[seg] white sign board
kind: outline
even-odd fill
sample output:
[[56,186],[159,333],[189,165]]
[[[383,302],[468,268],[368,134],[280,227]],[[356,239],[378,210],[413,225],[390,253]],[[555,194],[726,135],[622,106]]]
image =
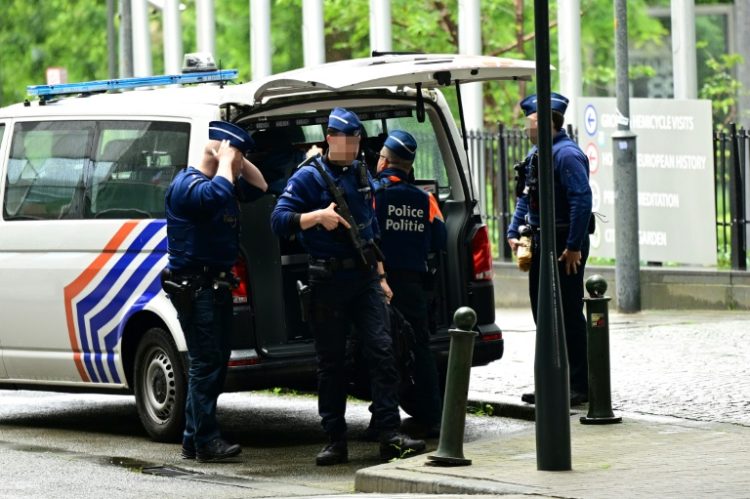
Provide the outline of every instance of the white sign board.
[[[709,100],[630,99],[630,128],[636,134],[639,219],[640,256],[641,261],[670,262],[704,265],[716,265],[716,229],[711,105]],[[591,238],[591,256],[614,258],[617,229],[614,224],[615,212],[614,165],[612,134],[623,117],[616,109],[616,98],[578,98],[580,127],[578,141],[590,163],[590,182],[594,196],[593,209],[607,216],[607,224],[597,220],[597,231]]]

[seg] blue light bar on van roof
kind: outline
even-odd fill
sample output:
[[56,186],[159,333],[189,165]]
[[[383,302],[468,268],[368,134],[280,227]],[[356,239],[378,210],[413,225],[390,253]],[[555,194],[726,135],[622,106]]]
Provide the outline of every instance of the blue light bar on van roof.
[[127,78],[52,85],[34,85],[26,87],[28,94],[38,96],[43,100],[55,95],[78,94],[128,89],[151,86],[163,86],[175,84],[189,84],[231,80],[237,78],[238,70],[234,69],[211,71],[185,74]]

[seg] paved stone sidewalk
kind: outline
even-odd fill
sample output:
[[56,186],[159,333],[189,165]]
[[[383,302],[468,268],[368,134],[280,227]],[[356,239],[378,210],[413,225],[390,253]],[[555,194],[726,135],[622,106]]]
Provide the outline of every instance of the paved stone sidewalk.
[[623,423],[603,426],[587,426],[579,424],[577,417],[571,418],[572,471],[537,471],[535,433],[532,429],[502,437],[477,441],[464,445],[464,457],[474,460],[471,466],[446,468],[426,465],[427,456],[419,456],[361,470],[356,474],[355,489],[361,492],[398,493],[489,494],[519,496],[604,499],[609,498],[696,498],[701,497],[750,498],[750,452],[750,428],[724,423],[708,423],[660,417],[624,414]]
[[[610,346],[612,401],[614,410],[673,416],[706,421],[727,422],[750,426],[750,311],[665,311],[649,310],[631,315],[610,313]],[[469,399],[501,403],[512,408],[523,408],[519,398],[522,393],[534,390],[534,364],[535,328],[530,311],[526,309],[499,309],[496,313],[505,338],[504,358],[487,366],[472,369]]]
[[[425,455],[358,471],[355,489],[364,492],[429,492],[433,493],[580,498],[690,498],[697,497],[750,498],[750,362],[750,313],[719,311],[647,311],[632,315],[610,314],[610,330],[613,407],[624,423],[604,426],[583,426],[578,419],[587,412],[586,406],[571,411],[572,472],[537,472],[535,429],[531,426],[519,432],[477,440],[464,445],[464,456],[474,461],[469,467],[441,468],[426,465]],[[528,309],[497,310],[497,321],[503,330],[505,341],[505,358],[490,365],[472,370],[469,398],[483,405],[490,402],[499,414],[534,419],[533,407],[520,402],[520,393],[533,390],[535,327]]]

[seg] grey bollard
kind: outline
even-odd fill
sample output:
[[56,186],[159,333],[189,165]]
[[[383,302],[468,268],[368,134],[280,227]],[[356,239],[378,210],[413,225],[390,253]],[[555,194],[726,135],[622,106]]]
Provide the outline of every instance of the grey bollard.
[[608,303],[612,298],[603,295],[607,289],[607,282],[599,275],[594,275],[587,279],[586,288],[591,297],[585,299],[587,312],[588,368],[589,390],[589,408],[587,416],[579,418],[582,424],[607,424],[620,423],[623,418],[615,416],[612,410],[610,373]]
[[436,453],[428,456],[429,464],[447,466],[463,466],[471,464],[471,460],[463,457],[463,444],[469,383],[475,338],[478,334],[471,330],[477,322],[475,311],[469,307],[461,307],[454,313],[454,322],[457,328],[449,330],[451,335],[441,427],[438,449]]

